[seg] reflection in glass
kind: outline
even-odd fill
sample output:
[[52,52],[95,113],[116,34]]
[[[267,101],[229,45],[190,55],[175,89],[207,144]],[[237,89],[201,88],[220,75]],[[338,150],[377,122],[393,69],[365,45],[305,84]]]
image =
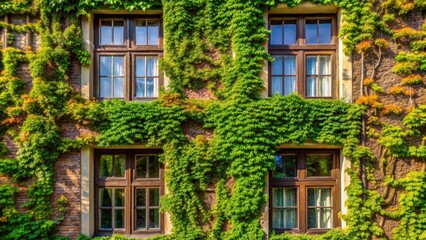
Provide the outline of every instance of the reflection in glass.
[[135,31],[136,31],[135,35],[135,39],[136,45],[147,45],[147,33],[146,20],[139,20],[135,21]]
[[317,176],[331,176],[332,162],[332,155],[330,154],[310,154],[306,155],[306,161],[307,175],[308,177]]
[[141,56],[137,56],[136,59],[136,77],[145,76],[146,76],[145,71],[145,57]]
[[124,189],[115,189],[115,206],[118,207],[124,207],[125,197],[125,193]]
[[100,97],[105,97],[107,98],[112,96],[111,92],[112,86],[112,78],[108,77],[101,77],[100,80]]
[[159,33],[159,21],[157,20],[149,20],[147,21],[148,31],[148,45],[158,45]]
[[158,228],[160,227],[159,220],[159,209],[152,209],[152,207],[149,211],[149,227],[152,228]]
[[111,229],[112,227],[112,210],[110,209],[101,209],[100,212],[100,228],[107,229]]
[[114,176],[117,177],[124,177],[125,172],[126,160],[126,156],[124,155],[114,155]]
[[297,37],[296,34],[296,21],[294,20],[286,20],[284,23],[284,44],[296,44]]
[[282,75],[283,73],[283,56],[279,55],[280,56],[271,56],[275,59],[271,64],[271,71],[272,75]]
[[146,189],[144,188],[140,189],[136,189],[136,206],[139,207],[145,207],[146,205]]
[[146,229],[146,209],[136,209],[136,229]]
[[331,20],[319,20],[319,41],[320,44],[330,44],[331,42],[332,33],[331,30]]
[[100,189],[100,207],[111,207],[112,205],[112,189]]
[[158,188],[152,188],[154,189],[149,189],[150,203],[149,201],[150,205],[151,206],[159,206],[160,204],[160,192]]
[[279,155],[275,156],[275,170],[273,174],[274,177],[296,177],[297,175],[297,155]]
[[112,76],[112,57],[110,56],[100,56],[100,76]]
[[108,21],[103,21],[101,22],[100,37],[100,44],[103,45],[111,45],[113,44],[112,39],[112,21],[110,20]]
[[113,96],[119,98],[123,98],[124,96],[124,78],[114,78],[114,83]]
[[279,77],[273,76],[271,80],[271,94],[274,95],[277,93],[282,96],[283,94],[282,89],[283,91],[283,82],[282,77]]
[[159,178],[160,165],[158,160],[158,156],[149,156],[149,178]]
[[317,20],[307,20],[306,23],[305,27],[306,31],[305,34],[306,40],[306,44],[317,44],[318,42],[317,25]]
[[271,23],[270,30],[271,28],[270,43],[272,45],[282,45],[283,43],[283,30],[282,21],[271,21]]
[[136,159],[136,177],[139,178],[146,178],[147,176],[147,160],[148,156],[137,156]]
[[159,20],[148,20],[144,19],[146,20],[139,20],[135,21],[135,26],[136,24],[135,31],[136,31],[135,38],[136,45],[158,45],[159,43],[159,34],[160,24]]
[[124,228],[124,221],[125,223],[124,217],[125,219],[124,209],[115,209],[115,228]]
[[124,21],[120,20],[120,21],[115,20],[114,22],[113,35],[114,36],[113,40],[113,44],[116,45],[123,45],[124,43]]
[[99,176],[102,177],[111,177],[113,174],[112,170],[113,168],[113,156],[111,155],[101,155],[100,160],[100,165]]

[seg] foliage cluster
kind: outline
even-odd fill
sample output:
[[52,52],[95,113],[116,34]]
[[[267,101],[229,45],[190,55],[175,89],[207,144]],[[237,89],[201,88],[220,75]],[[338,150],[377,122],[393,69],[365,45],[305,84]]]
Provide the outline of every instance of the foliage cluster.
[[[50,0],[24,1],[8,1],[0,6],[0,14],[25,13],[40,16],[40,23],[18,27],[11,24],[4,24],[0,27],[19,32],[32,31],[40,35],[41,45],[39,50],[7,48],[2,51],[2,72],[0,78],[0,134],[7,133],[20,146],[16,159],[7,159],[5,153],[0,158],[0,172],[7,174],[16,182],[29,181],[27,211],[22,213],[17,210],[13,200],[18,188],[10,186],[0,187],[0,234],[6,239],[29,238],[37,239],[54,238],[55,228],[66,213],[66,199],[60,198],[58,204],[61,216],[52,220],[52,200],[55,163],[61,153],[88,143],[105,146],[145,142],[150,146],[163,146],[162,162],[167,165],[166,182],[170,193],[162,197],[162,209],[172,214],[173,235],[160,238],[196,239],[262,239],[264,235],[259,223],[259,217],[267,197],[264,193],[266,175],[274,166],[273,155],[279,145],[286,143],[301,144],[308,141],[342,146],[344,155],[352,158],[352,168],[348,170],[351,182],[347,189],[348,197],[348,214],[343,216],[349,226],[345,231],[334,230],[323,236],[293,236],[288,234],[271,237],[274,239],[367,239],[373,236],[383,236],[383,230],[375,219],[377,214],[401,219],[402,227],[395,229],[395,237],[410,238],[424,234],[424,212],[423,173],[414,173],[405,179],[388,181],[388,185],[405,189],[406,194],[400,197],[401,209],[390,213],[382,209],[387,199],[363,184],[363,173],[372,183],[372,173],[375,157],[369,148],[360,145],[363,105],[367,107],[369,116],[380,113],[402,113],[400,108],[381,105],[379,96],[384,89],[374,81],[374,75],[362,85],[373,90],[374,94],[362,97],[353,105],[327,100],[304,100],[297,96],[260,98],[264,83],[260,76],[264,60],[273,60],[264,52],[263,43],[269,39],[263,16],[265,10],[280,3],[293,7],[305,1],[299,0],[238,1],[234,0],[143,0],[135,1],[117,0],[97,1],[77,0]],[[72,59],[77,59],[83,65],[91,64],[89,53],[83,50],[79,17],[99,8],[137,10],[161,8],[163,13],[166,55],[160,66],[170,79],[169,89],[156,101],[149,103],[115,101],[95,102],[82,99],[70,86],[68,74]],[[382,13],[372,11],[375,3],[365,0],[313,0],[320,4],[335,4],[341,8],[345,17],[339,33],[348,55],[356,49],[361,53],[369,51],[385,51],[390,45],[383,39],[373,39],[377,30],[392,34],[396,41],[416,40],[410,45],[412,52],[402,52],[395,58],[398,62],[393,71],[404,76],[401,85],[410,88],[422,83],[425,60],[424,30],[404,29],[393,31],[389,24],[397,16],[425,6],[422,1],[387,0],[381,5]],[[404,125],[399,127],[378,123],[382,135],[375,135],[379,144],[386,149],[382,161],[411,156],[426,157],[424,142],[426,112],[423,106],[414,110],[404,118]],[[94,134],[74,139],[62,138],[60,127],[62,122],[71,120],[94,130]],[[212,102],[195,103],[185,98],[185,90],[208,87],[219,100]],[[193,138],[184,135],[183,126],[188,123],[201,125],[207,131],[213,132],[213,138],[199,135]],[[24,81],[16,77],[19,64],[28,64],[33,80],[32,89],[27,89]],[[203,201],[208,185],[216,185],[216,204],[212,212],[206,209]],[[415,141],[423,137],[421,145]],[[120,235],[111,239],[123,239]],[[408,140],[415,142],[410,147]]]

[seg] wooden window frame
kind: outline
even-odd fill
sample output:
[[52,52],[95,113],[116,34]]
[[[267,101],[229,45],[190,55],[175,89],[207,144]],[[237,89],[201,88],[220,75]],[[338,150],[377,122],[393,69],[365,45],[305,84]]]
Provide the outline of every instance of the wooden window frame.
[[[158,97],[160,87],[164,85],[164,77],[158,71],[158,76],[157,97],[136,97],[135,87],[136,83],[135,70],[135,56],[156,56],[160,60],[163,56],[163,28],[162,15],[125,15],[114,17],[110,15],[96,15],[94,19],[95,26],[94,27],[94,81],[93,96],[99,100],[118,99],[122,99],[130,101],[151,101],[157,99]],[[125,61],[124,65],[125,69],[124,98],[100,98],[100,66],[100,56],[125,56]],[[117,20],[122,18],[124,21],[124,45],[100,45],[101,25],[101,21],[106,20]],[[159,20],[159,28],[158,45],[136,45],[135,35],[136,33],[136,27],[135,20]]]
[[[271,22],[274,21],[296,20],[296,44],[271,45],[269,39],[268,42],[269,55],[296,55],[296,91],[299,96],[310,99],[312,98],[317,99],[337,99],[338,97],[337,69],[337,50],[338,42],[337,19],[336,15],[324,14],[313,14],[309,15],[305,14],[299,15],[291,15],[276,14],[272,15],[269,15],[268,28],[271,31]],[[331,96],[327,97],[317,96],[308,98],[306,84],[307,79],[306,72],[306,55],[331,55],[331,71],[332,75],[331,84]],[[306,20],[331,20],[331,31],[332,35],[330,44],[306,44],[305,41]],[[274,95],[272,92],[272,64],[270,63],[268,67],[268,95],[270,96]]]
[[[136,237],[141,236],[150,236],[153,234],[164,234],[164,214],[160,212],[159,217],[160,228],[150,229],[147,225],[147,230],[140,230],[135,229],[135,223],[136,219],[135,212],[136,207],[135,198],[135,193],[137,188],[159,188],[160,197],[164,195],[164,167],[160,162],[159,174],[159,178],[136,178],[136,156],[141,155],[160,155],[163,151],[159,149],[134,149],[130,150],[116,149],[96,149],[94,154],[95,158],[95,229],[96,235],[102,236],[109,235],[113,233],[119,233],[129,235]],[[125,188],[125,225],[125,229],[116,229],[108,230],[100,228],[99,210],[100,198],[99,193],[102,188]],[[100,163],[100,157],[104,154],[112,154],[117,155],[121,154],[126,155],[126,164],[125,177],[115,177],[99,178]],[[146,203],[149,204],[149,198]],[[149,195],[146,196],[148,199]]]
[[[270,181],[269,188],[270,195],[269,200],[269,215],[270,229],[275,232],[280,233],[284,232],[305,233],[310,233],[315,234],[324,233],[330,230],[325,228],[316,228],[308,229],[308,188],[331,188],[332,200],[332,228],[340,227],[341,225],[338,215],[341,209],[341,205],[340,186],[341,182],[340,171],[340,150],[330,149],[325,150],[315,149],[281,149],[277,151],[276,155],[297,155],[297,165],[296,177],[281,178],[273,176],[273,170],[269,174]],[[287,229],[277,229],[273,228],[273,188],[297,188],[297,228]],[[331,176],[321,177],[307,177],[306,162],[306,154],[332,154],[333,164],[332,162]]]

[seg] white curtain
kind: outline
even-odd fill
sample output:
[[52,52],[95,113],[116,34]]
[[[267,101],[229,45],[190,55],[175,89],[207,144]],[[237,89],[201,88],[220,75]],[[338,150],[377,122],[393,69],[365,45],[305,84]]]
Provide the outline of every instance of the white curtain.
[[273,191],[273,227],[277,229],[282,229],[297,228],[297,193],[295,188],[274,188]]
[[308,228],[332,228],[332,201],[331,188],[308,188]]

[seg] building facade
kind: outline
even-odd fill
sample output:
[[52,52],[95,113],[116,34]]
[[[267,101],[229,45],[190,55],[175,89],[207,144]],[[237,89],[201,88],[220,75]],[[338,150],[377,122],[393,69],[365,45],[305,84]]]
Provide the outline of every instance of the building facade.
[[[403,118],[422,106],[426,100],[424,68],[412,66],[424,59],[407,60],[410,56],[393,59],[404,51],[420,52],[425,50],[424,13],[411,9],[405,18],[397,15],[399,25],[419,32],[415,36],[403,34],[399,27],[391,24],[380,31],[380,24],[373,24],[372,33],[365,38],[361,25],[356,33],[348,33],[355,13],[361,19],[362,12],[337,5],[306,2],[290,7],[284,3],[267,5],[262,3],[255,13],[248,11],[252,6],[229,5],[217,2],[218,7],[237,13],[260,17],[260,22],[247,23],[247,27],[264,25],[251,33],[238,32],[238,16],[215,16],[214,3],[182,7],[176,2],[141,10],[113,10],[111,6],[98,6],[78,16],[76,34],[82,41],[81,50],[90,53],[90,64],[83,64],[78,51],[66,45],[66,36],[55,42],[55,26],[52,22],[51,45],[68,50],[70,58],[64,81],[71,85],[73,93],[57,90],[56,94],[67,96],[63,114],[54,114],[55,101],[45,100],[34,89],[48,89],[49,79],[60,79],[61,58],[53,51],[40,77],[34,70],[39,62],[32,60],[30,52],[39,53],[49,48],[38,30],[21,30],[17,27],[46,22],[43,17],[29,13],[15,15],[5,12],[3,34],[3,51],[14,47],[29,59],[17,62],[16,77],[24,81],[23,100],[2,105],[3,144],[9,149],[6,158],[30,165],[39,156],[27,157],[25,148],[35,143],[28,140],[36,134],[25,124],[28,118],[42,116],[52,120],[58,127],[60,145],[54,168],[51,218],[59,220],[53,233],[75,239],[81,234],[91,237],[118,233],[134,237],[175,234],[175,238],[209,236],[213,238],[266,238],[282,232],[321,234],[336,228],[349,229],[347,235],[362,239],[377,237],[396,238],[404,236],[397,226],[404,226],[404,214],[395,214],[404,203],[404,194],[411,194],[406,185],[398,185],[398,179],[406,179],[410,172],[424,172],[424,138],[424,120],[413,127]],[[17,212],[26,213],[33,208],[25,204],[33,198],[31,186],[41,178],[36,167],[28,167],[34,175],[19,182],[12,180],[17,173],[1,175],[3,184],[18,187],[13,196]],[[215,102],[226,107],[228,102],[245,109],[232,108],[242,116],[246,114],[248,123],[235,123],[236,129],[228,129],[220,123],[232,120],[232,116],[215,115]],[[278,132],[279,140],[256,139],[277,134],[262,132],[262,128],[242,129],[256,121],[263,123],[261,109],[282,112],[270,121],[279,127],[264,129]],[[369,230],[357,231],[357,206],[365,209]],[[69,22],[64,16],[58,29],[65,35]],[[391,12],[390,8],[380,7],[379,20]],[[359,158],[354,146],[370,150]],[[356,105],[364,108],[353,117],[350,108]],[[245,81],[254,75],[261,79],[261,83]],[[30,101],[37,102],[36,110],[28,110]],[[353,186],[360,186],[366,192],[354,193]],[[12,217],[3,212],[5,227]],[[64,198],[67,211],[58,211]],[[179,115],[182,119],[172,124],[173,114]],[[280,122],[293,125],[283,130],[279,126]],[[271,57],[256,55],[260,48]],[[410,40],[423,45],[414,50]],[[377,205],[366,204],[377,196]],[[138,115],[137,108],[152,115]],[[74,144],[66,145],[61,139],[70,139]],[[357,197],[363,198],[364,203],[354,204]],[[250,200],[254,209],[244,209]],[[222,25],[228,27],[224,33],[218,30]],[[251,181],[258,181],[260,185],[250,187]],[[291,119],[298,114],[307,119]],[[236,140],[226,140],[232,138],[231,133],[237,133]],[[177,135],[167,137],[161,131]],[[21,109],[19,114],[12,113],[15,108]],[[186,12],[184,17],[173,11]],[[251,64],[258,67],[250,73]],[[49,144],[41,146],[48,152]],[[224,45],[219,39],[229,39]],[[290,102],[301,106],[286,106]],[[246,230],[254,225],[258,230]],[[410,135],[416,128],[419,134]],[[191,22],[180,25],[176,21]],[[190,60],[178,59],[186,55]],[[231,23],[222,22],[231,18]]]

